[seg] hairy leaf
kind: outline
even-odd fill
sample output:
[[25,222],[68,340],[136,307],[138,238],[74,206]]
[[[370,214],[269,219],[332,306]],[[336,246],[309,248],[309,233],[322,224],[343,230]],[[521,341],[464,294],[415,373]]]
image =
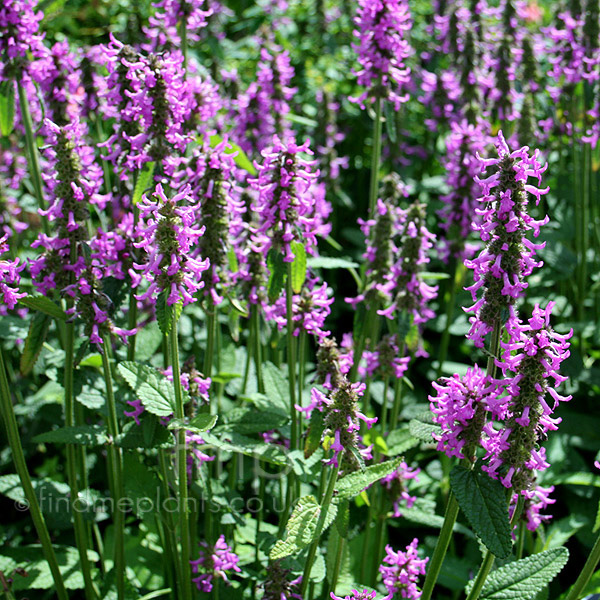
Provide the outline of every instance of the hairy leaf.
[[403,462],[401,457],[378,464],[369,466],[362,471],[357,471],[349,474],[338,481],[336,489],[338,499],[347,498],[351,498],[355,496],[377,481],[393,472]]
[[158,416],[168,416],[175,412],[175,396],[173,386],[164,376],[155,369],[149,366],[134,362],[126,361],[118,364],[118,370],[125,380],[141,401],[145,409]]
[[36,313],[32,318],[20,362],[20,370],[23,375],[30,373],[38,358],[41,351],[48,332],[49,327],[52,320],[51,317],[43,313]]

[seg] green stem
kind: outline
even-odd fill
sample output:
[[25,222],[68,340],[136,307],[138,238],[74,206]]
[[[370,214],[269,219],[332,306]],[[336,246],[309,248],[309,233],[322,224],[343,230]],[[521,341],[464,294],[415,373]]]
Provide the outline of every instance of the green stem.
[[[306,346],[307,340],[306,332],[301,328],[299,337],[298,372],[298,403],[301,407],[303,404],[303,395],[305,375]],[[298,421],[298,440],[302,439],[304,419],[300,418]]]
[[370,188],[369,199],[369,216],[373,215],[375,210],[377,199],[380,161],[381,153],[382,129],[382,108],[383,102],[382,98],[377,98],[375,104],[375,117],[373,131],[373,150],[371,168]]
[[22,486],[32,519],[43,550],[44,556],[49,566],[56,588],[56,594],[60,600],[67,600],[68,596],[46,524],[38,502],[28,470],[19,434],[18,426],[13,408],[8,380],[6,374],[5,364],[3,354],[0,348],[0,398],[2,414],[6,428],[8,440],[14,464]]
[[[182,597],[186,600],[192,600],[192,588],[190,562],[190,542],[189,533],[188,504],[187,459],[185,429],[180,429],[177,433],[177,449],[179,518],[181,542],[181,576],[184,581],[180,582]],[[183,420],[185,416],[180,372],[178,342],[177,322],[174,318],[171,334],[171,363],[176,403],[175,412],[177,418]],[[210,361],[208,367],[210,376]]]
[[294,336],[293,307],[293,300],[292,277],[291,263],[287,263],[286,294],[287,335],[287,352],[288,376],[290,403],[291,427],[291,438],[290,445],[292,451],[298,448],[298,424],[297,411],[295,407],[296,383],[296,340]]
[[257,382],[257,388],[260,393],[264,393],[264,384],[262,374],[262,349],[260,333],[260,310],[259,305],[253,304],[251,307],[251,319],[253,323],[254,337],[254,357]]
[[[32,181],[37,202],[40,209],[46,209],[43,196],[43,185],[40,166],[39,162],[38,149],[35,138],[30,110],[26,91],[22,86],[20,81],[17,81],[18,92],[21,115],[25,131],[26,143],[28,151],[30,176]],[[42,227],[45,234],[49,236],[49,225],[47,219],[42,219]]]
[[339,577],[341,569],[342,561],[344,550],[345,539],[338,535],[338,541],[334,566],[328,592],[325,598],[330,600],[331,596],[331,593],[335,594],[335,591]]
[[[112,443],[108,448],[110,472],[113,483],[112,488],[114,494],[113,499],[114,509],[113,513],[114,527],[114,559],[118,600],[123,600],[125,596],[125,579],[124,530],[125,516],[121,506],[121,500],[124,496],[123,483],[123,471],[121,449]],[[108,355],[108,351],[111,341],[109,336],[105,336],[103,346],[100,350],[102,358],[103,374],[105,380],[108,415],[108,432],[114,441],[119,434],[119,430],[115,399],[112,382],[112,375]]]
[[369,308],[364,322],[362,324],[363,326],[354,347],[353,358],[353,364],[349,374],[349,380],[354,383],[357,379],[358,369],[364,351],[366,346],[367,337],[373,327],[373,321],[376,320],[377,314],[377,308],[376,304],[372,304]]
[[575,583],[571,588],[567,597],[566,600],[579,600],[590,580],[600,560],[600,536],[599,534],[586,562]]
[[433,590],[441,569],[446,552],[452,536],[452,531],[458,515],[459,509],[458,503],[453,493],[451,492],[448,499],[444,520],[436,545],[434,552],[428,565],[426,577],[422,591],[421,600],[430,600]]
[[[210,378],[212,375],[216,336],[217,316],[216,307],[212,306],[212,312],[206,309],[206,315],[207,319],[206,323],[207,331],[207,341],[206,350],[204,358],[204,375]],[[210,410],[211,414],[216,414],[217,410],[217,394],[213,392],[210,396]]]
[[466,600],[477,600],[479,596],[495,560],[495,556],[487,549],[482,563],[474,583],[468,595]]
[[[397,378],[394,383],[394,400],[390,424],[390,431],[392,431],[396,428],[402,407],[403,378]],[[406,347],[404,343],[401,349],[400,356],[404,356]]]
[[321,510],[315,532],[316,536],[310,547],[304,570],[300,595],[304,597],[306,593],[307,587],[310,580],[310,576],[317,551],[330,504],[332,499],[339,471],[339,463],[331,471],[327,489],[321,503]]

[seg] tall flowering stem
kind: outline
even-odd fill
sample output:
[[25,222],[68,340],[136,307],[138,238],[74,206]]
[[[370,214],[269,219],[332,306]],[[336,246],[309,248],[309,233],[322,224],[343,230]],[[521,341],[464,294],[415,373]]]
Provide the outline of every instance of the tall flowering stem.
[[379,176],[381,156],[382,136],[382,112],[383,100],[377,97],[375,104],[375,114],[373,126],[373,142],[371,166],[369,202],[369,215],[373,215],[377,201],[377,194],[379,182]]
[[68,600],[68,596],[60,570],[49,533],[34,490],[27,466],[21,442],[17,423],[12,403],[9,384],[7,378],[3,354],[0,348],[0,407],[14,464],[19,477],[32,519],[41,544],[44,555],[49,566],[56,589],[56,593],[59,600]]

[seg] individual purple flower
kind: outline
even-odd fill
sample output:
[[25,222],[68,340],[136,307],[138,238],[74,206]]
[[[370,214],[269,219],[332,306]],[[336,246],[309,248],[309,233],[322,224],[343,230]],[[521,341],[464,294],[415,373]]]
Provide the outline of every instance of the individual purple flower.
[[311,184],[318,174],[313,171],[314,161],[307,161],[301,154],[311,154],[307,140],[300,147],[292,137],[283,142],[275,135],[272,148],[263,152],[263,164],[257,165],[258,177],[249,181],[258,194],[251,208],[256,212],[258,221],[255,231],[253,242],[254,247],[261,250],[265,255],[272,249],[282,253],[284,262],[293,262],[294,255],[291,249],[292,242],[302,242],[308,254],[313,254],[317,243],[318,223],[315,212],[316,204]]
[[[10,260],[0,259],[0,296],[3,306],[9,309],[13,309],[16,305],[19,299],[26,296],[26,294],[19,292],[20,276],[20,272],[24,269],[25,264],[19,265],[18,259]],[[0,237],[0,256],[8,252],[9,248],[7,241],[7,237]]]
[[[495,324],[507,324],[516,320],[515,302],[523,296],[528,284],[525,279],[543,262],[535,260],[536,251],[545,245],[536,244],[526,237],[530,230],[537,238],[541,226],[548,222],[548,216],[541,220],[534,220],[527,212],[528,194],[534,195],[538,204],[542,195],[547,193],[549,188],[541,189],[528,183],[529,177],[537,178],[539,184],[546,167],[540,163],[538,150],[531,157],[526,146],[511,152],[507,145],[501,131],[496,142],[499,158],[480,159],[482,170],[492,166],[496,169],[485,179],[476,178],[483,191],[483,196],[478,201],[484,206],[476,211],[482,219],[478,228],[482,241],[487,245],[475,259],[465,261],[465,265],[473,270],[474,283],[465,289],[471,292],[475,304],[464,311],[476,314],[469,319],[471,326],[468,336],[479,347],[483,347],[485,336],[493,330]],[[477,298],[479,290],[484,292]]]
[[412,480],[416,481],[420,480],[418,476],[421,470],[418,468],[412,468],[408,466],[406,462],[402,461],[398,468],[381,480],[393,502],[394,511],[392,516],[397,517],[402,517],[402,507],[411,508],[416,501],[416,497],[409,494],[407,487],[407,482]]
[[374,351],[365,351],[363,355],[366,361],[366,371],[369,377],[376,375],[385,380],[386,378],[401,379],[407,371],[410,360],[410,356],[402,356],[403,352],[400,348],[404,346],[398,342],[398,336],[395,334],[390,334],[382,337]]
[[193,574],[198,575],[191,580],[196,584],[199,591],[207,593],[212,591],[214,578],[219,578],[228,583],[227,571],[242,572],[238,564],[239,558],[226,543],[224,535],[221,535],[213,546],[209,546],[206,542],[201,542],[201,548],[198,559],[190,561]]
[[392,595],[399,594],[403,598],[417,599],[421,597],[421,593],[417,587],[417,583],[419,576],[425,574],[425,568],[429,558],[419,559],[418,554],[418,540],[415,538],[406,548],[405,552],[400,551],[395,552],[390,545],[386,545],[386,555],[379,570],[383,578],[383,583],[387,590]]
[[192,252],[200,237],[205,231],[196,224],[194,208],[190,204],[189,186],[184,188],[171,198],[166,197],[161,183],[156,185],[155,192],[149,197],[144,195],[139,205],[140,221],[137,230],[138,240],[133,246],[146,250],[146,257],[142,264],[133,265],[150,284],[147,290],[138,295],[138,299],[155,298],[162,293],[166,294],[166,301],[169,306],[181,301],[186,305],[195,301],[194,294],[204,287],[203,274],[208,268],[208,261],[192,257]]
[[406,88],[410,82],[410,68],[406,66],[405,61],[412,54],[412,50],[406,38],[412,26],[408,3],[404,0],[359,0],[357,15],[355,19],[356,28],[354,34],[359,43],[353,46],[357,53],[361,69],[356,72],[358,84],[367,88],[356,100],[363,108],[367,100],[371,102],[376,98],[388,99],[398,111],[401,104],[408,100]]
[[[369,592],[368,590],[358,591],[360,590],[352,589],[351,595],[347,595],[343,598],[336,596],[333,592],[329,593],[332,600],[376,600],[377,592],[373,591]],[[393,594],[389,594],[380,600],[392,600]]]
[[432,384],[438,395],[429,397],[430,405],[434,423],[441,425],[441,432],[433,434],[434,439],[438,442],[437,449],[446,453],[449,457],[466,458],[473,458],[475,449],[479,446],[486,417],[486,410],[497,401],[500,394],[497,388],[481,369],[476,365],[472,368],[468,369],[465,375],[461,377],[456,374],[449,378],[443,378]]
[[199,32],[207,26],[207,20],[213,12],[206,0],[160,0],[152,4],[156,13],[148,18],[150,27],[144,29],[147,35],[154,43],[152,50],[162,50],[166,48],[181,47],[181,41],[178,29],[178,24],[182,23],[185,28],[189,40],[193,42],[199,41]]

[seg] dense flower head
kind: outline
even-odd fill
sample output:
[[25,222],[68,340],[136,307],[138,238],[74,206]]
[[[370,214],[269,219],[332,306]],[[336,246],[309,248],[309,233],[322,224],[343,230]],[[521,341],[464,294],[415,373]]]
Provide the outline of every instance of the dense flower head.
[[192,257],[192,252],[204,230],[196,224],[194,207],[190,206],[189,186],[182,189],[170,199],[166,196],[161,184],[157,184],[155,191],[150,197],[144,196],[139,204],[140,220],[137,231],[138,242],[133,245],[146,251],[145,262],[133,265],[150,284],[147,290],[139,295],[138,299],[154,298],[163,292],[167,295],[166,304],[173,305],[181,301],[186,305],[195,301],[194,294],[204,286],[203,273],[209,266],[208,261]]
[[416,497],[409,494],[407,487],[407,482],[413,480],[418,482],[421,469],[409,467],[407,463],[402,461],[397,469],[388,475],[381,479],[381,483],[385,486],[392,501],[394,509],[393,517],[402,517],[402,507],[411,508],[416,501]]
[[483,467],[492,477],[499,478],[503,485],[518,490],[530,489],[536,472],[548,468],[544,450],[540,445],[549,431],[557,429],[561,419],[551,417],[559,402],[570,400],[571,396],[561,396],[556,388],[568,378],[559,374],[560,365],[569,355],[569,339],[572,334],[560,335],[550,327],[550,315],[555,302],[550,302],[544,310],[536,304],[531,317],[527,323],[517,322],[508,342],[502,342],[502,359],[495,362],[505,375],[513,373],[501,383],[505,389],[504,406],[501,413],[494,416],[503,420],[503,427],[497,428],[487,427],[489,441],[485,443],[487,464]]
[[399,342],[397,334],[384,335],[373,351],[365,351],[363,355],[366,361],[366,371],[369,376],[376,374],[384,379],[386,378],[401,379],[404,375],[408,367],[410,360],[410,356],[403,356],[400,348],[405,346]]
[[371,101],[376,98],[388,99],[398,111],[401,104],[409,100],[405,89],[410,82],[410,69],[405,65],[405,61],[413,52],[406,38],[411,28],[411,20],[408,4],[405,0],[359,0],[358,11],[355,19],[356,29],[353,33],[359,42],[354,47],[358,54],[358,58],[361,68],[356,74],[358,78],[358,84],[367,88],[356,100],[362,107],[367,100]]
[[[18,259],[10,260],[0,259],[0,296],[3,305],[12,310],[16,305],[19,299],[27,295],[19,292],[20,274],[25,265],[23,264],[19,265]],[[9,248],[6,235],[0,238],[0,256],[8,252]]]
[[281,564],[281,559],[274,561],[270,561],[267,567],[267,577],[263,585],[264,593],[261,600],[302,600],[302,596],[299,593],[299,586],[302,580],[302,575],[292,580],[290,576],[292,570],[284,568]]
[[[479,200],[483,207],[476,212],[482,217],[478,230],[482,240],[487,245],[475,259],[465,261],[466,266],[473,269],[474,283],[466,289],[471,292],[475,304],[465,311],[476,314],[469,319],[471,326],[468,336],[479,347],[483,347],[485,336],[492,331],[496,323],[504,324],[516,319],[515,303],[523,294],[528,285],[525,278],[544,263],[535,260],[536,251],[545,245],[536,244],[525,236],[531,231],[537,238],[541,226],[548,222],[548,217],[536,221],[527,212],[528,194],[534,195],[538,204],[542,194],[548,193],[548,188],[542,189],[528,183],[528,177],[535,177],[541,184],[541,176],[547,167],[541,165],[537,149],[530,157],[527,145],[511,153],[500,131],[497,140],[498,158],[480,159],[482,170],[491,166],[495,167],[494,173],[483,179],[476,178],[484,194]],[[480,289],[484,292],[477,298]]]
[[225,140],[212,149],[207,145],[196,149],[186,161],[178,176],[182,183],[191,185],[190,194],[196,210],[195,220],[205,232],[198,240],[197,254],[209,260],[209,268],[203,273],[204,292],[215,305],[223,301],[222,293],[231,282],[232,273],[230,272],[228,254],[231,249],[232,237],[236,227],[241,227],[241,222],[245,209],[243,202],[238,199],[235,187],[234,166],[234,155],[229,152],[230,147]]
[[42,37],[39,33],[39,23],[43,16],[41,11],[35,11],[37,0],[5,0],[0,8],[0,80],[16,79],[20,78],[28,63],[27,54],[31,51],[35,57],[40,55],[43,51]]
[[190,41],[198,41],[200,31],[207,26],[207,20],[213,12],[207,0],[160,0],[152,4],[156,13],[149,18],[150,27],[145,29],[148,36],[153,40],[156,47],[161,49],[165,47],[179,47],[181,42],[177,25],[182,21],[186,29],[186,33]]
[[441,257],[446,262],[451,256],[459,260],[471,257],[475,250],[474,245],[467,242],[477,222],[478,217],[476,213],[478,186],[474,179],[480,172],[480,165],[476,155],[484,152],[487,141],[480,125],[475,126],[463,121],[451,123],[451,131],[446,141],[447,153],[444,162],[446,173],[446,182],[450,190],[448,194],[442,196],[443,207],[438,213],[441,220],[440,226],[444,233],[444,238],[440,243],[439,249]]
[[[301,331],[322,339],[330,335],[330,331],[324,329],[325,321],[331,311],[330,307],[335,301],[326,282],[321,282],[315,277],[309,277],[303,286],[302,291],[298,294],[294,294],[292,298],[292,318],[294,326],[293,335],[298,336]],[[279,330],[283,329],[287,324],[286,297],[282,295],[273,304],[264,306],[266,320],[275,320]]]
[[117,117],[114,132],[102,145],[109,149],[107,159],[124,168],[119,175],[126,180],[128,172],[141,168],[144,163],[153,161],[161,163],[164,169],[169,172],[169,163],[166,159],[174,152],[182,153],[186,148],[188,137],[182,125],[190,117],[191,99],[182,64],[184,59],[179,52],[143,55],[130,46],[123,44],[111,36],[111,41],[105,48],[105,64],[109,74],[104,95],[106,102],[106,116]]
[[392,265],[385,290],[392,299],[391,304],[377,313],[391,319],[399,312],[403,312],[409,315],[416,326],[420,325],[435,316],[428,304],[437,294],[437,287],[428,285],[424,280],[421,274],[423,268],[430,260],[428,253],[432,247],[435,236],[427,230],[425,219],[425,205],[415,201],[408,209],[398,211],[398,230],[399,240],[397,244],[399,251]]
[[386,545],[386,555],[383,560],[383,564],[378,568],[383,578],[384,585],[389,593],[393,595],[400,594],[400,597],[405,598],[416,599],[420,598],[421,594],[416,585],[419,575],[425,574],[425,566],[430,558],[419,559],[417,550],[419,541],[415,538],[406,548],[405,552],[400,551],[395,552],[391,546]]
[[311,184],[318,174],[313,171],[314,161],[307,161],[301,154],[312,154],[307,141],[298,146],[292,137],[283,142],[275,135],[271,148],[263,152],[263,163],[257,166],[258,174],[256,179],[251,179],[250,183],[257,193],[252,209],[256,212],[258,221],[253,242],[254,246],[266,254],[270,250],[283,253],[283,260],[290,263],[295,259],[290,244],[295,241],[301,241],[309,254],[314,253],[317,241],[316,199]]
[[198,575],[192,579],[199,591],[208,593],[212,591],[214,578],[219,578],[228,583],[227,571],[242,572],[238,564],[239,558],[226,543],[224,535],[221,535],[213,546],[209,546],[206,542],[201,542],[201,548],[198,559],[190,561],[192,568],[192,573]]
[[311,388],[311,402],[307,407],[295,406],[299,410],[307,413],[308,418],[314,409],[322,412],[324,426],[323,435],[329,439],[329,448],[332,452],[332,456],[326,463],[336,465],[346,471],[354,471],[361,467],[358,456],[369,457],[371,448],[361,448],[359,434],[361,420],[370,428],[378,419],[365,416],[359,409],[358,402],[367,387],[362,383],[352,383],[342,374],[337,361],[338,354],[335,347],[325,339],[321,344],[327,348],[319,355],[324,364],[317,368],[321,378],[324,378],[328,386],[324,388],[325,393],[318,388]]
[[449,457],[472,458],[476,447],[479,445],[486,416],[486,408],[494,403],[497,399],[499,394],[497,389],[483,371],[476,365],[471,368],[461,377],[456,374],[449,378],[443,378],[432,384],[437,393],[437,396],[429,396],[430,406],[434,422],[441,426],[441,432],[434,434],[434,438],[438,443],[437,449],[446,453]]

